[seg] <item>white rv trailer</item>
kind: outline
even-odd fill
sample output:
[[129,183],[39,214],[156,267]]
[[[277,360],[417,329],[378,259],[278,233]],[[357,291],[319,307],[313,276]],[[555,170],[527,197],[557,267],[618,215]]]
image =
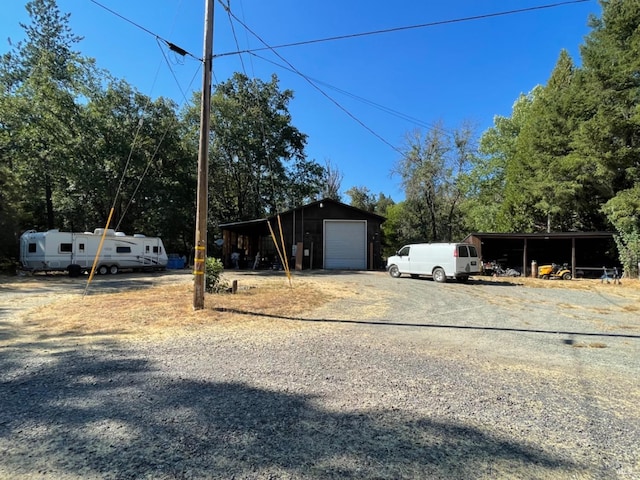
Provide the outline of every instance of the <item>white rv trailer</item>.
[[[72,277],[91,270],[97,253],[104,229],[97,229],[93,232],[76,233],[68,232],[60,232],[57,228],[43,233],[32,230],[23,233],[20,239],[20,260],[23,269],[35,272],[44,271],[68,271]],[[116,274],[120,269],[149,270],[162,270],[166,268],[168,259],[162,240],[157,237],[147,237],[141,234],[129,235],[108,228],[96,270],[100,274]]]

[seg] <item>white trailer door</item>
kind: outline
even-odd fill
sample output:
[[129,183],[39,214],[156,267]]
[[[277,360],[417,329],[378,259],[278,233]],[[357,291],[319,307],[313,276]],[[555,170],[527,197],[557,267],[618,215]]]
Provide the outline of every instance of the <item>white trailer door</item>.
[[367,263],[366,260],[367,244],[366,240],[367,224],[366,220],[324,220],[324,269],[343,269],[366,270]]

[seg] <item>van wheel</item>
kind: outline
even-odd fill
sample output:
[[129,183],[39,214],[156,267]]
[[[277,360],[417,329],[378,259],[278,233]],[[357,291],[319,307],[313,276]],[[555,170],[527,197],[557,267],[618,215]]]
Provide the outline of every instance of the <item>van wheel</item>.
[[441,268],[438,268],[434,269],[432,274],[433,278],[436,282],[442,283],[446,282],[446,275],[443,269]]
[[392,265],[389,269],[389,273],[391,277],[395,278],[399,278],[401,275],[401,273],[398,268],[397,265]]
[[108,273],[108,269],[106,265],[100,265],[97,271],[100,275],[105,275]]
[[112,274],[114,275],[118,273],[119,269],[117,265],[112,265],[109,269],[110,274]]

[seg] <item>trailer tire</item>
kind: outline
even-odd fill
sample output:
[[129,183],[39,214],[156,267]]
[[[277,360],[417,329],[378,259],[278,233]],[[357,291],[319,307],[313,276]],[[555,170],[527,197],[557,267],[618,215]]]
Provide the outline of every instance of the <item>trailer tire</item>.
[[82,272],[82,268],[81,266],[76,264],[73,264],[68,266],[67,270],[68,270],[69,277],[75,278],[80,276]]
[[97,273],[101,275],[106,275],[108,272],[108,267],[105,265],[100,265],[97,270]]
[[109,267],[109,273],[113,275],[117,274],[119,270],[118,266],[116,265],[111,265],[113,266]]

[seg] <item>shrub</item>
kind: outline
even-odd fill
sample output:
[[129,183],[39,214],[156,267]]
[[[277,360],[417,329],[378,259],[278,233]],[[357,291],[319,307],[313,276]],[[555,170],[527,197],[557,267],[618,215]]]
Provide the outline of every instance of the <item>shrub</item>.
[[222,273],[224,269],[222,262],[218,259],[213,257],[209,257],[206,259],[205,270],[205,290],[209,293],[219,293],[226,290],[228,287],[227,283],[222,278]]

